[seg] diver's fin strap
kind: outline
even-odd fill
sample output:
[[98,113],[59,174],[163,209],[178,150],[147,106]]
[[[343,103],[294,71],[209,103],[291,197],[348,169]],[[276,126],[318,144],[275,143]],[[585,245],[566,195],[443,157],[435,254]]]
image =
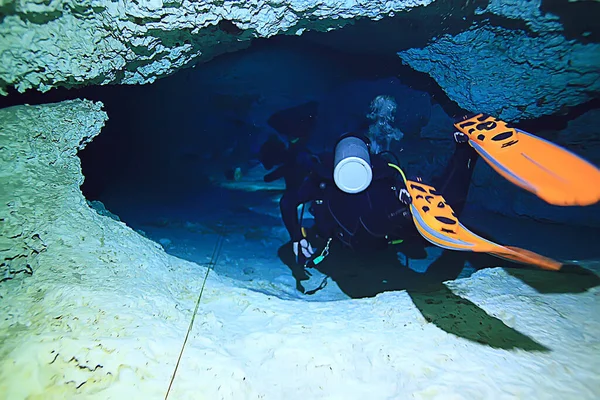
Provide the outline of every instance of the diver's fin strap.
[[551,142],[511,126],[505,122],[485,114],[478,114],[455,124],[456,128],[469,137],[469,143],[486,162],[497,172],[512,183],[534,194],[550,204],[564,206],[577,205],[581,206],[590,205],[600,201],[600,169],[573,153]]
[[485,146],[489,148],[492,147],[495,149],[506,149],[518,143],[519,141],[517,130],[505,122],[485,114],[477,114],[469,118],[454,124],[457,129],[468,136],[469,140]]
[[319,286],[314,289],[310,290],[306,290],[305,289],[304,294],[308,295],[312,295],[326,287],[329,279],[330,278],[328,274],[327,276],[325,276]]
[[513,247],[506,247],[487,240],[473,233],[460,223],[453,210],[446,202],[442,195],[436,192],[434,187],[418,182],[407,180],[406,185],[412,198],[411,211],[414,222],[420,234],[427,240],[435,245],[446,249],[462,251],[484,252],[511,261],[534,265],[544,269],[559,270],[563,264],[556,261],[529,251]]

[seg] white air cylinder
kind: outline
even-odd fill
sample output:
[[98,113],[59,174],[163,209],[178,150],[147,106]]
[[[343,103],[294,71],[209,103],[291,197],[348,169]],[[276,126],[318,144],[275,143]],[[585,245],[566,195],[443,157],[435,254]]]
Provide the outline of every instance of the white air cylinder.
[[370,159],[369,150],[365,142],[358,137],[349,136],[340,140],[335,149],[334,166],[334,181],[338,188],[343,191],[350,194],[359,193],[366,189],[370,184],[372,180],[372,170],[370,164]]

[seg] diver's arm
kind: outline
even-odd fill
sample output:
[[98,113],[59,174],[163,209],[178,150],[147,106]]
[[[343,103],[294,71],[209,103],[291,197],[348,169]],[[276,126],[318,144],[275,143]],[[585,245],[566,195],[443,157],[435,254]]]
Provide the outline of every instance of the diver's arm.
[[264,181],[268,183],[283,178],[285,174],[285,165],[281,165],[273,171],[269,173],[264,176]]
[[280,208],[282,219],[293,243],[294,242],[298,242],[303,237],[300,224],[298,220],[297,206],[301,203],[297,201],[297,197],[295,193],[285,193],[282,197],[280,201]]
[[393,179],[393,185],[395,188],[395,197],[394,202],[396,205],[396,209],[392,208],[392,211],[387,216],[393,227],[393,233],[400,238],[405,238],[413,234],[414,226],[412,219],[412,215],[410,209],[412,202],[412,198],[407,188],[402,175],[396,174]]
[[280,201],[280,208],[283,221],[293,243],[294,242],[299,242],[303,237],[301,226],[298,217],[297,207],[301,204],[317,199],[319,195],[319,188],[318,183],[314,177],[309,176],[300,186],[297,190],[290,190],[285,192]]
[[468,144],[463,135],[454,134],[456,144],[454,152],[441,174],[432,179],[432,186],[436,188],[436,191],[443,195],[446,201],[453,209],[456,216],[460,217],[466,203],[473,173],[475,165],[478,159],[478,154],[473,147]]
[[396,195],[398,202],[399,206],[397,210],[397,214],[402,217],[402,225],[406,224],[406,221],[412,221],[410,210],[410,206],[412,203],[412,198],[410,194],[402,177],[397,177],[395,186],[396,188]]

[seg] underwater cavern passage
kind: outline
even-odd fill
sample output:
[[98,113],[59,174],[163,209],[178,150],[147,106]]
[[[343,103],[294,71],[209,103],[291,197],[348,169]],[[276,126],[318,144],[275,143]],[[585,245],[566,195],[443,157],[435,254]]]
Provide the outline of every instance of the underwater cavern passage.
[[[456,145],[454,124],[469,114],[484,112],[568,149],[598,167],[600,143],[595,127],[599,104],[596,31],[586,16],[573,25],[573,15],[582,15],[580,1],[564,9],[551,2],[512,2],[424,2],[408,12],[405,4],[341,7],[333,19],[327,8],[295,9],[299,21],[290,26],[288,8],[275,8],[281,24],[257,22],[242,12],[198,31],[181,26],[165,31],[149,2],[128,12],[140,16],[121,21],[133,52],[113,52],[120,44],[86,50],[98,67],[41,75],[40,60],[26,58],[6,64],[1,87],[9,93],[0,99],[2,182],[2,295],[4,311],[0,391],[15,399],[30,396],[157,397],[206,398],[406,398],[499,398],[596,397],[598,328],[597,301],[600,217],[599,206],[569,207],[553,206],[507,180],[482,159],[477,162],[460,222],[483,238],[535,252],[569,264],[561,273],[519,265],[487,254],[449,250],[432,245],[416,249],[408,239],[362,256],[335,241],[314,242],[314,255],[327,254],[315,268],[298,266],[279,206],[285,182],[264,180],[273,171],[260,162],[265,143],[289,146],[300,136],[312,153],[333,152],[341,134],[353,132],[380,136],[409,180],[417,176],[427,183],[447,166]],[[71,17],[67,14],[27,22],[51,29]],[[307,229],[315,224],[315,207],[298,208]],[[15,31],[16,13],[0,21],[0,29]],[[164,4],[165,13],[177,13],[180,6]],[[137,27],[151,25],[145,40]],[[13,38],[11,54],[17,54],[20,42]],[[44,68],[63,68],[63,64],[47,62]],[[108,6],[96,13],[120,12]],[[551,371],[569,369],[568,377]]]
[[[342,52],[298,38],[282,37],[258,42],[249,48],[181,72],[150,85],[97,87],[54,91],[48,94],[53,99],[84,97],[102,101],[110,116],[102,133],[79,153],[85,178],[82,190],[90,204],[101,213],[123,221],[140,233],[159,243],[170,253],[201,264],[212,249],[202,242],[202,234],[226,233],[236,238],[222,253],[232,260],[232,267],[222,269],[220,273],[245,282],[259,282],[258,289],[263,292],[262,283],[285,279],[292,288],[303,290],[304,271],[285,261],[284,246],[289,237],[282,224],[278,202],[284,186],[281,180],[266,184],[262,179],[268,172],[259,162],[261,146],[274,135],[285,141],[292,141],[290,130],[305,136],[309,147],[316,152],[332,149],[341,132],[365,132],[380,123],[372,117],[375,99],[388,96],[394,105],[390,127],[401,135],[392,141],[392,150],[407,173],[431,179],[452,155],[454,122],[469,112],[450,100],[429,76],[410,70],[394,57],[366,56]],[[482,164],[476,171],[466,214],[488,238],[499,237],[554,257],[594,258],[595,247],[580,238],[596,236],[598,227],[589,218],[595,209],[552,207],[505,181],[487,166]],[[431,264],[430,274],[435,282],[468,275],[491,261],[470,255],[445,254],[439,262],[432,262],[442,254],[437,248],[414,250],[405,244],[405,252],[394,249],[387,254],[371,255],[351,269],[349,260],[344,258],[325,269],[327,273],[307,286],[306,291],[317,289],[327,276],[337,276],[344,281],[336,298],[372,296],[382,291],[406,289],[430,283],[422,274]],[[536,228],[535,218],[542,221],[550,214],[555,220],[543,237],[523,242]],[[276,260],[280,266],[265,264],[264,270],[238,262],[248,254]],[[517,195],[533,204],[528,219],[516,215],[511,197]],[[567,125],[566,117],[522,122],[529,128]],[[595,101],[572,110],[569,116],[580,115],[596,105]],[[47,94],[28,94],[23,102],[43,102]],[[558,231],[568,232],[571,239],[553,243]],[[278,131],[272,117],[284,114]],[[515,239],[512,224],[522,231],[521,238]],[[287,287],[282,294],[276,289],[267,293],[288,297]],[[311,214],[305,210],[306,223],[311,224]],[[255,248],[255,239],[261,241],[260,249]],[[476,223],[487,216],[490,222]],[[302,124],[309,115],[310,123]]]

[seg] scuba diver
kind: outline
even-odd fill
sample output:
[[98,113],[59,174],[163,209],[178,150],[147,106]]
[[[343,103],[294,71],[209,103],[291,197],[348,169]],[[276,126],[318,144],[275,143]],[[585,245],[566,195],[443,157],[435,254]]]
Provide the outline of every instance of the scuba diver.
[[[590,205],[600,201],[600,170],[586,161],[560,147],[484,114],[477,114],[454,124],[458,131],[454,133],[455,151],[443,172],[428,185],[419,178],[408,180],[391,153],[387,152],[372,154],[369,140],[361,135],[349,133],[338,139],[334,152],[320,155],[312,165],[311,171],[298,187],[288,189],[280,202],[283,221],[290,235],[297,262],[305,267],[311,267],[321,262],[328,254],[330,242],[334,239],[357,251],[376,251],[396,242],[423,238],[434,245],[450,250],[481,252],[514,262],[531,265],[550,270],[560,270],[562,263],[521,248],[500,245],[478,236],[462,225],[458,219],[465,204],[474,167],[480,157],[506,179],[553,205]],[[318,254],[310,242],[297,211],[298,206],[312,203],[310,210],[314,217],[316,234],[327,241],[323,249]]]
[[[264,182],[271,182],[284,178],[285,188],[279,205],[290,202],[289,198],[299,189],[306,177],[310,175],[316,160],[315,156],[308,150],[307,142],[315,127],[315,121],[318,111],[318,103],[312,101],[304,104],[276,112],[268,119],[268,123],[279,135],[272,134],[259,150],[258,159],[266,170],[273,170],[264,176]],[[288,138],[287,146],[280,137]]]
[[[314,250],[303,229],[297,211],[297,205],[312,202],[310,210],[315,218],[315,231],[318,236],[324,238],[335,238],[351,249],[364,252],[381,250],[391,243],[402,241],[419,241],[420,237],[412,220],[410,208],[412,198],[399,170],[389,165],[391,152],[371,154],[371,141],[365,136],[349,133],[339,138],[336,144],[336,155],[324,153],[313,167],[313,171],[295,192],[289,192],[281,202],[282,218],[292,240],[294,252],[299,261],[311,259],[314,254]],[[437,186],[443,188],[449,203],[453,205],[456,213],[460,213],[466,201],[472,173],[478,157],[476,151],[468,145],[468,138],[463,133],[454,133],[455,151],[442,175],[433,179]]]
[[304,180],[312,170],[312,166],[314,161],[314,157],[305,145],[305,138],[293,138],[287,146],[278,136],[272,135],[268,139],[261,147],[259,153],[259,160],[265,169],[269,170],[274,169],[263,177],[265,182],[272,182],[277,180],[283,178],[285,182],[285,193],[292,192],[298,189]]

